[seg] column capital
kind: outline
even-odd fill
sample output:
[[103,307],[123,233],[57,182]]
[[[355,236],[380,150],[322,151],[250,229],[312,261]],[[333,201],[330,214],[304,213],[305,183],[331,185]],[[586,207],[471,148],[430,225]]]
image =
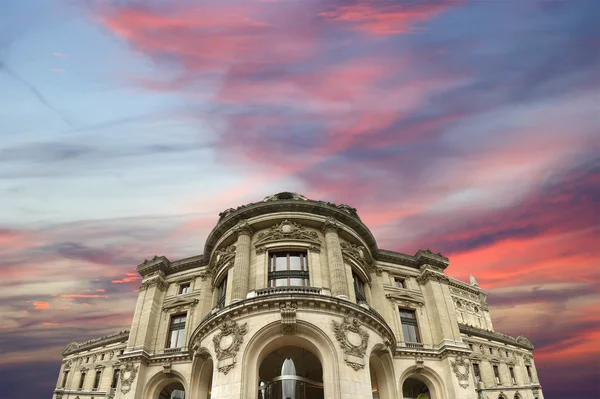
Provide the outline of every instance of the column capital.
[[341,229],[340,225],[336,219],[332,217],[328,217],[321,228],[322,232],[326,233],[329,231],[339,232],[340,228]]
[[233,229],[233,232],[237,234],[238,236],[241,235],[246,235],[251,236],[255,232],[252,228],[248,223],[246,219],[242,219]]

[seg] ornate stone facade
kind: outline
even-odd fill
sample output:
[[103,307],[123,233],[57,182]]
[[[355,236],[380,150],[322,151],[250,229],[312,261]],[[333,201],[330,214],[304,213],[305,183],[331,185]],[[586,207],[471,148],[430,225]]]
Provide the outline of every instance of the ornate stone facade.
[[[532,353],[533,345],[525,336],[513,337],[494,331],[485,293],[472,275],[468,284],[446,276],[449,258],[428,249],[410,255],[380,249],[354,207],[313,200],[299,194],[286,192],[267,196],[264,200],[225,210],[206,241],[203,254],[175,261],[157,255],[137,266],[142,280],[130,330],[81,343],[72,342],[66,345],[53,399],[85,398],[158,399],[185,392],[185,399],[271,399],[282,381],[300,381],[312,389],[310,398],[355,399],[413,398],[407,392],[416,387],[431,399],[457,399],[500,398],[543,399]],[[282,375],[269,374],[273,370]]]

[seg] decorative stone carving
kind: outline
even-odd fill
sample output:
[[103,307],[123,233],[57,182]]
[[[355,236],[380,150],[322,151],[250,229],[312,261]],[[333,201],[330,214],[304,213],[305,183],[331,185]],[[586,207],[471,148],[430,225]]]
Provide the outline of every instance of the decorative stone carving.
[[462,355],[458,355],[455,361],[451,361],[451,365],[454,372],[458,380],[460,386],[464,389],[468,388],[469,382],[469,362]]
[[126,394],[130,391],[138,371],[139,367],[134,365],[131,361],[127,361],[121,369],[120,377],[121,383],[121,393]]
[[427,269],[423,271],[421,275],[417,277],[417,281],[420,285],[424,285],[430,280],[439,282],[440,283],[445,284],[449,283],[449,278],[446,276],[440,273],[434,272],[430,270]]
[[342,323],[337,323],[333,320],[333,330],[337,340],[338,340],[343,351],[346,363],[356,371],[365,367],[364,357],[368,343],[369,336],[368,332],[360,328],[361,322],[355,318],[345,317],[344,318]]
[[170,303],[166,303],[163,307],[163,312],[168,313],[176,313],[190,308],[194,308],[199,302],[199,300],[195,298],[188,298],[186,299],[178,299]]
[[168,362],[165,362],[163,365],[163,374],[171,375],[172,373],[172,363]]
[[56,399],[62,399],[63,397],[63,393],[61,392],[57,392],[55,396]]
[[424,370],[424,359],[422,355],[421,354],[417,354],[415,358],[415,371],[418,373]]
[[235,257],[236,245],[231,245],[229,246],[215,251],[213,255],[213,262],[209,268],[211,272],[219,269],[233,260]]
[[97,354],[94,354],[92,357],[92,363],[96,362],[97,358]]
[[322,252],[321,251],[321,250],[320,246],[311,246],[308,248],[309,252],[318,253]]
[[295,334],[296,330],[296,316],[297,304],[292,302],[286,302],[280,304],[281,319],[282,325],[282,330],[283,334]]
[[314,231],[310,231],[304,226],[288,220],[285,220],[272,226],[268,231],[259,233],[255,245],[257,250],[266,243],[272,242],[292,240],[309,242],[317,245],[321,245],[321,241],[318,237],[318,234]]
[[276,194],[268,196],[263,199],[263,202],[277,201],[282,200],[296,200],[307,201],[306,197],[297,193],[289,192],[281,192]]
[[141,287],[140,285],[139,291],[142,291],[150,288],[156,286],[159,290],[163,292],[167,290],[168,286],[168,283],[164,281],[161,277],[156,277],[152,279],[147,281],[142,282]]
[[521,344],[533,347],[533,345],[530,340],[528,340],[522,333],[520,336],[516,338],[517,342]]
[[321,229],[324,233],[328,231],[328,230],[332,230],[338,232],[339,232],[340,228],[341,228],[337,220],[331,217],[328,217],[325,221]]
[[231,230],[238,235],[243,234],[250,236],[254,233],[254,231],[250,225],[248,224],[247,220],[244,219],[239,221],[237,225]]
[[265,246],[260,246],[262,247],[256,248],[255,253],[258,255],[266,252],[267,250]]
[[236,360],[236,355],[240,346],[243,342],[243,337],[248,331],[247,323],[240,326],[235,321],[229,320],[224,322],[220,326],[220,332],[213,337],[213,342],[214,348],[218,362],[217,369],[225,374],[235,366]]
[[347,242],[340,242],[343,258],[349,258],[354,260],[368,270],[371,270],[371,263],[368,257],[368,253],[363,245],[358,245]]
[[424,299],[413,294],[407,293],[389,293],[384,295],[385,297],[396,302],[398,304],[403,306],[413,308],[415,305],[420,307],[424,306]]

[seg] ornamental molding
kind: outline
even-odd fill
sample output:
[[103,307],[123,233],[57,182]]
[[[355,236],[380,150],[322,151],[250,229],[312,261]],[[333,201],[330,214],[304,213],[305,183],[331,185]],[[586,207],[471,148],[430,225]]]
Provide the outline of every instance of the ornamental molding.
[[140,285],[139,290],[140,291],[146,290],[156,286],[158,290],[162,292],[166,291],[168,287],[169,284],[165,281],[163,280],[161,276],[158,276],[150,280],[145,281]]
[[451,361],[451,365],[454,372],[458,380],[459,385],[464,389],[468,388],[469,384],[469,362],[461,355],[457,356],[455,361]]
[[390,300],[395,301],[403,305],[414,304],[420,307],[424,306],[424,299],[415,295],[410,294],[406,293],[389,293],[384,296]]
[[482,338],[488,339],[493,341],[500,342],[519,347],[525,349],[530,350],[535,349],[533,345],[528,339],[526,343],[523,339],[515,338],[504,334],[492,331],[479,328],[465,324],[459,323],[459,330],[461,333]]
[[366,269],[370,271],[373,267],[372,268],[372,263],[364,246],[360,245],[353,244],[348,242],[341,242],[340,245],[341,245],[342,255],[345,260],[349,259],[353,260]]
[[165,304],[162,309],[164,313],[171,313],[175,312],[175,313],[195,307],[199,303],[198,299],[187,298],[189,299],[178,299],[172,302]]
[[365,365],[364,358],[369,338],[368,332],[360,328],[361,324],[358,319],[344,316],[343,323],[338,323],[333,319],[333,330],[342,350],[343,350],[346,363],[356,371],[363,369]]
[[257,252],[267,243],[293,240],[306,242],[320,246],[322,241],[318,237],[317,232],[307,229],[307,227],[297,223],[287,220],[281,222],[270,227],[268,231],[264,231],[258,234],[255,246]]
[[120,377],[121,383],[121,393],[126,394],[130,391],[138,371],[139,367],[134,365],[131,361],[127,361],[121,369]]
[[280,308],[282,328],[282,333],[287,335],[296,333],[297,320],[296,317],[297,304],[294,302],[286,302],[280,304]]
[[417,354],[415,357],[415,370],[418,374],[419,373],[424,370],[425,366],[424,365],[425,361],[423,356],[421,354]]
[[520,336],[516,338],[516,341],[521,344],[524,345],[531,347],[533,347],[533,345],[530,340],[526,338],[522,333]]
[[321,251],[321,247],[319,246],[311,246],[308,248],[309,252],[318,253],[322,252]]
[[219,270],[230,262],[234,260],[235,256],[236,246],[234,245],[230,245],[226,247],[216,250],[213,254],[213,260],[209,268],[210,274],[214,271]]
[[243,337],[248,331],[247,323],[240,325],[236,322],[231,320],[227,320],[220,324],[220,332],[213,337],[213,342],[214,348],[218,362],[217,366],[218,370],[226,374],[235,366],[236,360],[236,355],[240,346],[243,342]]
[[421,285],[425,285],[426,284],[430,281],[436,281],[442,284],[448,284],[449,282],[449,278],[441,273],[435,272],[429,269],[425,269],[421,274],[421,275],[416,278],[418,283]]

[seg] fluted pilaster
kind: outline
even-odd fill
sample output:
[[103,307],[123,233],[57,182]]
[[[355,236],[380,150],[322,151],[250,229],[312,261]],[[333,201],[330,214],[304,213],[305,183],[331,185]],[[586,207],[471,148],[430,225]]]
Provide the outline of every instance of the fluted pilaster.
[[253,233],[252,229],[244,219],[236,226],[234,230],[238,235],[236,246],[236,251],[233,270],[232,293],[231,302],[235,302],[246,298],[248,290],[248,284],[250,263],[251,237]]
[[327,250],[327,256],[330,273],[331,292],[333,296],[348,298],[348,281],[344,265],[339,237],[338,233],[339,229],[339,225],[336,220],[332,218],[328,218],[323,225],[322,230],[325,235]]

